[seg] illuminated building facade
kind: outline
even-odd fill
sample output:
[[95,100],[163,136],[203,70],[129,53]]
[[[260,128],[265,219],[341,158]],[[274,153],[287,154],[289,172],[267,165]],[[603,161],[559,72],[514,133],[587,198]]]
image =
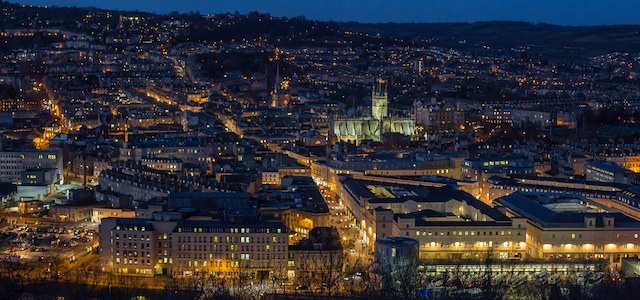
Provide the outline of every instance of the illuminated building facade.
[[640,222],[621,213],[608,208],[584,197],[570,195],[539,193],[526,193],[516,192],[497,200],[506,210],[507,215],[514,218],[525,218],[527,222],[527,231],[526,235],[527,255],[534,258],[563,259],[604,259],[614,263],[619,263],[622,258],[640,255]]
[[371,110],[368,114],[358,117],[352,117],[342,116],[332,117],[330,121],[330,128],[329,132],[331,140],[350,142],[358,145],[364,140],[380,141],[383,133],[399,133],[413,138],[415,134],[415,122],[411,116],[401,117],[389,116],[388,107],[388,92],[384,80],[379,80],[374,85],[372,92],[372,103]]
[[100,225],[100,264],[103,271],[108,272],[149,276],[168,274],[187,276],[203,273],[223,277],[237,277],[242,274],[254,278],[271,279],[271,276],[286,276],[288,248],[288,233],[283,223],[279,221],[239,222],[229,222],[206,220],[190,220],[162,221],[142,219],[105,218]]
[[481,259],[491,252],[496,259],[518,259],[526,257],[526,246],[525,242],[526,224],[526,219],[511,219],[499,211],[475,199],[467,193],[447,187],[431,189],[425,196],[412,196],[401,198],[380,198],[369,200],[367,205],[374,210],[376,234],[378,238],[399,237],[415,239],[418,243],[418,258],[422,260]]

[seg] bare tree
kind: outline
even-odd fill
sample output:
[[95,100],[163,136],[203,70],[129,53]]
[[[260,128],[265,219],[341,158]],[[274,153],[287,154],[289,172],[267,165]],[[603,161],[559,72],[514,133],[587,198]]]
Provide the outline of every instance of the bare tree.
[[389,266],[381,266],[375,271],[380,275],[381,291],[381,296],[386,298],[403,299],[417,299],[419,294],[418,292],[425,284],[425,277],[423,273],[419,271],[419,263],[415,260],[411,260],[409,261],[397,263],[395,267]]
[[29,287],[40,280],[38,274],[36,265],[19,258],[19,256],[12,254],[4,254],[0,256],[0,299],[13,299],[17,298],[24,293],[29,291]]

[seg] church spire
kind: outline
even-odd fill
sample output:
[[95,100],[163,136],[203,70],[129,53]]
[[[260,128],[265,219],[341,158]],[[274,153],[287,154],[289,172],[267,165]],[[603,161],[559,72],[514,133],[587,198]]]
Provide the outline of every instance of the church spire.
[[279,65],[280,64],[277,64],[277,68],[275,80],[274,89],[274,94],[277,94],[278,92],[278,87],[280,83]]

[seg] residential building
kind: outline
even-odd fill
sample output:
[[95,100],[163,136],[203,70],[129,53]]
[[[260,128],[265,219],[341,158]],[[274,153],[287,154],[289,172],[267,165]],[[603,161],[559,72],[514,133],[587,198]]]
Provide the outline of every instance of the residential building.
[[269,279],[277,275],[283,278],[286,274],[288,254],[288,233],[283,223],[278,221],[238,222],[227,222],[211,220],[176,220],[162,221],[147,219],[105,218],[100,225],[100,261],[101,269],[106,272],[152,276],[160,274],[171,274],[187,276],[203,273],[223,277],[237,277],[243,275],[258,279]]

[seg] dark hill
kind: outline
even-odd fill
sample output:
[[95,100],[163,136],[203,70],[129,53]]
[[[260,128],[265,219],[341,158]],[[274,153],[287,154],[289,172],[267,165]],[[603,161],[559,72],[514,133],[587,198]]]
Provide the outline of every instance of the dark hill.
[[594,26],[589,27],[585,26],[576,27],[545,24],[541,23],[537,24],[523,22],[496,21],[492,22],[458,23],[409,23],[405,24],[397,23],[375,24],[347,23],[340,23],[341,29],[348,31],[357,31],[376,35],[409,38],[416,40],[428,40],[436,46],[473,49],[483,45],[495,48],[504,49],[524,47],[530,47],[534,52],[550,54],[561,58],[568,53],[585,57],[600,53],[617,51],[628,52],[640,52],[640,25]]

